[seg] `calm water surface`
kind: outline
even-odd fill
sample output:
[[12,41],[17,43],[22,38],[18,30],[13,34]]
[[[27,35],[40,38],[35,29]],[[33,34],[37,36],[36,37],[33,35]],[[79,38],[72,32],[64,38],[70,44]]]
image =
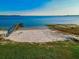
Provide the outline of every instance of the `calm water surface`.
[[7,27],[7,28],[13,25],[14,24],[19,23],[23,23],[25,27],[29,27],[38,26],[43,26],[47,24],[69,24],[73,23],[74,24],[78,24],[79,22],[79,16],[72,16],[74,17],[70,16],[0,16],[0,27]]

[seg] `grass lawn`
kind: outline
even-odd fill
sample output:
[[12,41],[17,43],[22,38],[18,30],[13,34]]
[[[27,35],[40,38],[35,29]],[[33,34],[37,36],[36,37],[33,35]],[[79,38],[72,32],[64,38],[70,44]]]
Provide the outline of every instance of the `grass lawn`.
[[79,44],[74,42],[54,42],[50,43],[46,43],[42,44],[38,43],[40,44],[36,43],[14,43],[0,44],[0,59],[79,59]]

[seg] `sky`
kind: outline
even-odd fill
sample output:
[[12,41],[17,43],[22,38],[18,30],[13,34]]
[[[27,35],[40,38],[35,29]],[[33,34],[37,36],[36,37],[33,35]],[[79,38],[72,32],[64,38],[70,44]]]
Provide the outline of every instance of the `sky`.
[[0,0],[0,15],[79,15],[79,0]]

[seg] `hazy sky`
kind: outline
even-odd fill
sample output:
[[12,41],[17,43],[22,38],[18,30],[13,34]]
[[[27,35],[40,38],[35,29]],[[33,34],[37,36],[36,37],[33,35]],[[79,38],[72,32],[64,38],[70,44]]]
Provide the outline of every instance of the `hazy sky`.
[[15,15],[79,15],[79,0],[0,0],[0,14],[6,14],[10,15],[9,14],[13,15],[17,14]]

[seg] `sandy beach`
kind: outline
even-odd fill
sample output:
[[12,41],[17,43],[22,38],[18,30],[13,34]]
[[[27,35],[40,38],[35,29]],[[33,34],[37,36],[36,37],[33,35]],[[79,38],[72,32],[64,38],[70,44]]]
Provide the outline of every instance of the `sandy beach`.
[[[53,31],[49,29],[46,27],[43,27],[39,28],[35,28],[23,29],[15,31],[10,34],[10,36],[4,38],[8,39],[19,42],[47,42],[58,41],[62,41],[66,40],[66,38],[64,34],[57,32],[59,31],[53,30]],[[0,34],[7,33],[7,31],[0,31]]]

